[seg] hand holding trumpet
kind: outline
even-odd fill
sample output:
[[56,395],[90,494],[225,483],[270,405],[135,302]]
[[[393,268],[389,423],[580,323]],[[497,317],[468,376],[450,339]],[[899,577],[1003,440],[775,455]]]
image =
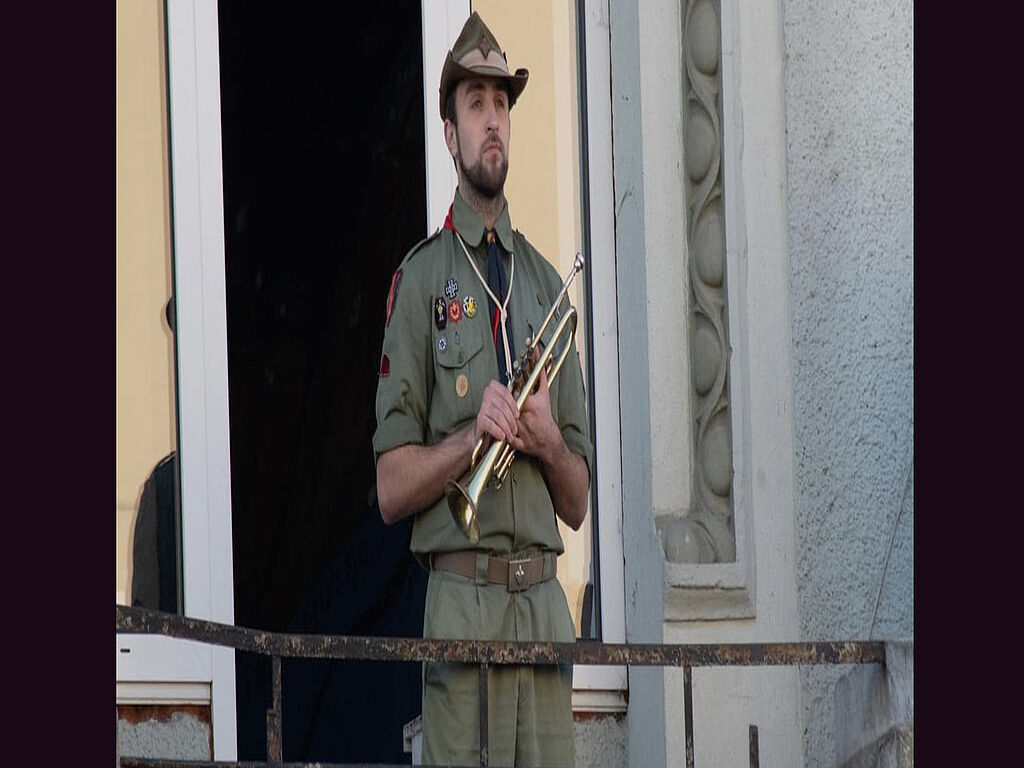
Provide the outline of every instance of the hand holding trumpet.
[[[546,371],[542,371],[534,393],[526,398],[521,413],[517,408],[512,392],[493,379],[485,389],[476,422],[473,438],[475,444],[482,436],[508,443],[518,452],[535,456],[543,462],[549,456],[560,440],[560,433],[552,415],[548,382]],[[540,352],[534,348],[532,363],[536,363]],[[485,438],[482,450],[486,450],[491,441]]]

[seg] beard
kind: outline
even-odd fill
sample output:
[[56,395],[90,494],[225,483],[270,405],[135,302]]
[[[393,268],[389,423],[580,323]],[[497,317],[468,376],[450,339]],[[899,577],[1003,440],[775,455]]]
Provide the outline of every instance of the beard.
[[456,139],[460,165],[467,182],[478,196],[488,199],[493,199],[502,193],[508,170],[508,163],[504,154],[497,165],[485,165],[481,156],[475,165],[471,166],[467,164],[461,148],[461,142],[456,131]]

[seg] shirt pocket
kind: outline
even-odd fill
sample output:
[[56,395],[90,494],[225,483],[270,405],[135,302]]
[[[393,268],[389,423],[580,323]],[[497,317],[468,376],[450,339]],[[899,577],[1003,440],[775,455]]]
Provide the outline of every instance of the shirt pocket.
[[482,399],[483,391],[489,380],[486,356],[480,353],[484,348],[484,336],[474,324],[463,321],[457,324],[464,327],[452,328],[451,321],[444,332],[435,332],[435,388],[434,399],[451,429],[468,419],[475,418]]

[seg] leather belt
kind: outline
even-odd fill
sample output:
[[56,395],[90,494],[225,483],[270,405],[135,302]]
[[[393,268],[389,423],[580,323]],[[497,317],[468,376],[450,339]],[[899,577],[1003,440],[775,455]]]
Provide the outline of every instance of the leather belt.
[[557,570],[557,554],[553,552],[545,552],[531,557],[521,558],[506,558],[486,555],[469,550],[435,554],[431,556],[431,568],[455,573],[471,579],[477,579],[477,566],[478,556],[487,558],[487,583],[505,585],[510,592],[522,591],[534,585],[555,577]]

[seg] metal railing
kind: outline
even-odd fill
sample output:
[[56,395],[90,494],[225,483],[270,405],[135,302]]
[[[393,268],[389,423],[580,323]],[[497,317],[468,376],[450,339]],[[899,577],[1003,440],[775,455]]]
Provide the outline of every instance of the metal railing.
[[[392,662],[445,662],[480,665],[480,766],[488,766],[487,671],[489,665],[577,664],[590,665],[669,666],[683,668],[686,768],[694,768],[692,667],[760,666],[885,663],[884,641],[857,641],[721,644],[616,644],[584,641],[569,643],[422,639],[279,633],[261,631],[144,609],[116,605],[116,632],[139,634],[156,634],[227,647],[271,657],[272,665],[273,706],[267,713],[267,762],[184,761],[121,757],[123,768],[192,768],[276,766],[283,768],[360,768],[368,764],[286,763],[282,761],[281,657],[297,658]],[[750,768],[758,768],[759,752],[757,727],[749,726]],[[377,768],[387,768],[386,764],[372,764]]]

